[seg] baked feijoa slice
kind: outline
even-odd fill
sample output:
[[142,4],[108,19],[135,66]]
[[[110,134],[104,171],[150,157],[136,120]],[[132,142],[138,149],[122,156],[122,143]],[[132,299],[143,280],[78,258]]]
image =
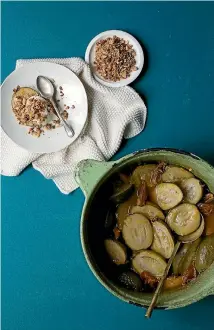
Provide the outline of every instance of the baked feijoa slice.
[[158,253],[165,258],[168,259],[170,258],[173,252],[174,248],[174,242],[173,237],[168,227],[164,222],[160,220],[155,220],[157,221],[152,221],[152,225],[153,229],[154,237],[151,247],[152,250]]
[[143,249],[146,249],[151,246],[153,239],[153,231],[152,226],[150,222],[146,217],[141,214],[133,214],[131,215],[130,215],[125,219],[122,231],[123,238],[127,246],[131,249],[135,251]]
[[203,189],[199,179],[194,178],[189,178],[184,180],[180,183],[180,187],[184,195],[184,201],[188,203],[195,204],[197,204],[200,200],[202,197],[203,193]]
[[196,256],[196,252],[199,245],[201,241],[201,238],[198,238],[198,239],[191,243],[190,247],[189,247],[187,252],[182,260],[179,265],[179,271],[182,276],[186,270],[195,262]]
[[157,185],[155,189],[157,200],[157,202],[159,206],[162,210],[168,210],[174,207],[179,204],[182,200],[183,198],[183,194],[180,188],[176,185],[172,183],[161,183]]
[[195,231],[190,234],[182,236],[178,236],[178,240],[183,242],[184,243],[192,242],[196,240],[200,237],[201,237],[204,231],[205,225],[204,217],[201,214],[201,220],[200,225]]
[[124,222],[124,221],[128,215],[132,207],[136,205],[137,203],[137,194],[135,193],[133,193],[127,200],[122,203],[118,205],[116,213],[117,223],[119,229],[122,230]]
[[173,273],[175,275],[180,275],[181,273],[181,268],[182,262],[189,249],[191,248],[191,243],[186,243],[188,244],[184,244],[177,253],[175,257],[174,258],[172,265]]
[[12,106],[14,106],[14,104],[15,98],[20,97],[25,99],[26,100],[33,96],[37,96],[39,95],[37,91],[31,88],[27,87],[20,87],[17,91],[13,93],[12,100]]
[[153,164],[145,164],[147,165],[143,165],[136,167],[131,176],[131,182],[136,186],[134,187],[139,188],[143,180],[144,182],[145,180],[147,187],[152,187],[151,178],[152,173],[155,169],[157,165]]
[[105,249],[111,261],[116,264],[119,265],[125,264],[127,259],[127,250],[125,245],[120,242],[110,239],[106,239],[104,242]]
[[194,177],[194,175],[189,171],[181,167],[173,166],[168,166],[167,168],[162,175],[162,180],[163,182],[174,183],[179,183],[186,179]]
[[164,214],[161,210],[161,209],[156,206],[151,204],[152,203],[147,202],[146,205],[142,206],[134,206],[130,209],[130,213],[132,214],[136,213],[141,214],[145,216],[150,220],[159,219],[163,220],[165,219],[165,215]]
[[195,267],[199,273],[207,269],[214,261],[214,234],[212,234],[210,235],[205,237],[202,241],[198,248],[196,255]]
[[153,251],[149,250],[143,250],[136,254],[132,260],[132,266],[135,272],[139,273],[140,274],[145,271],[149,272],[151,274],[156,277],[161,277],[164,273],[167,264],[163,257],[160,256],[160,255]]
[[177,235],[183,236],[188,235],[192,233],[199,228],[201,221],[201,215],[198,209],[195,205],[187,203],[184,203],[177,206],[168,212],[168,213],[166,217],[166,221],[169,226],[173,232],[174,231]]

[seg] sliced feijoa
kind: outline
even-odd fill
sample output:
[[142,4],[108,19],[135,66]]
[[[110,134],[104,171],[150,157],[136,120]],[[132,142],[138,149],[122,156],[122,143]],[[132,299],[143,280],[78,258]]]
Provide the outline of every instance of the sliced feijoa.
[[105,247],[106,251],[110,258],[112,262],[113,262],[118,265],[125,264],[126,262],[127,257],[126,246],[121,243],[120,242],[109,239],[106,239],[104,242]]
[[12,99],[12,106],[13,106],[15,98],[19,97],[24,98],[27,100],[29,98],[33,96],[34,96],[38,95],[37,91],[34,90],[34,89],[27,87],[22,87],[19,89],[13,94]]
[[129,183],[123,183],[118,187],[116,188],[114,193],[110,198],[113,202],[118,203],[120,203],[127,199],[131,194],[133,191],[133,185]]
[[186,203],[184,203],[180,205],[169,211],[169,212],[166,218],[166,221],[170,228],[178,235],[184,236],[193,233],[199,227],[201,219],[201,215],[197,207],[194,205]]
[[174,242],[173,237],[169,229],[165,223],[160,220],[157,220],[152,222],[154,237],[151,247],[152,250],[158,253],[165,258],[168,259],[170,258],[173,252],[174,248]]
[[182,260],[179,266],[179,273],[183,275],[184,273],[188,268],[195,260],[196,255],[196,251],[201,241],[201,240],[199,237],[197,240],[192,243],[191,244],[186,254]]
[[150,187],[149,189],[148,187],[148,192],[149,200],[154,204],[159,207],[158,204],[157,200],[156,187]]
[[139,274],[140,274],[145,271],[146,271],[152,274],[153,276],[160,277],[164,274],[165,269],[167,265],[166,261],[158,254],[156,252],[147,250],[143,250],[136,254],[132,261],[132,266],[134,270],[135,271]]
[[169,166],[165,171],[162,176],[162,181],[165,182],[176,183],[180,183],[182,180],[194,177],[194,175],[190,172],[189,171],[182,168],[183,167]]
[[143,284],[139,276],[133,272],[131,271],[128,271],[121,273],[118,278],[118,281],[126,288],[135,291],[141,291],[143,287]]
[[158,185],[157,185],[155,189],[157,198],[157,202],[161,209],[166,210],[168,210],[174,207],[179,204],[182,200],[183,198],[183,194],[181,190],[177,185],[170,183],[162,183]]
[[141,207],[139,206],[135,206],[131,208],[130,213],[134,214],[135,213],[141,214],[145,216],[150,220],[159,219],[164,220],[165,218],[165,216],[161,210],[157,207],[148,203],[145,203],[147,204]]
[[155,207],[159,209],[160,211],[160,207],[157,205],[158,204],[151,201],[147,201],[146,204],[146,205],[150,205]]
[[196,256],[195,266],[197,270],[199,273],[207,269],[214,261],[214,234],[211,235],[207,236],[202,240],[202,241],[197,251]]
[[146,217],[141,214],[133,214],[131,215],[130,215],[125,219],[122,231],[123,238],[127,246],[128,246],[133,250],[137,250],[146,249],[152,244],[153,236],[153,231],[152,226],[150,222]]
[[138,194],[134,193],[124,202],[119,205],[116,212],[118,228],[121,230],[122,230],[124,222],[131,208],[132,207],[136,205],[137,201],[137,195]]
[[180,236],[178,236],[178,240],[182,241],[184,243],[192,242],[198,239],[203,233],[205,225],[204,217],[201,214],[201,219],[200,226],[192,233],[188,235]]
[[136,186],[134,187],[139,188],[143,180],[145,181],[148,187],[152,186],[151,181],[151,176],[152,172],[156,167],[156,165],[154,164],[145,164],[147,165],[138,166],[133,172],[131,178],[131,182]]
[[182,260],[183,260],[188,251],[191,246],[191,243],[187,244],[184,244],[178,252],[175,257],[172,264],[173,273],[174,275],[178,275],[181,274],[181,269],[180,265],[182,264]]
[[181,189],[184,195],[184,201],[192,204],[196,204],[199,202],[202,197],[203,193],[203,189],[199,180],[195,178],[190,178],[182,181],[180,184]]

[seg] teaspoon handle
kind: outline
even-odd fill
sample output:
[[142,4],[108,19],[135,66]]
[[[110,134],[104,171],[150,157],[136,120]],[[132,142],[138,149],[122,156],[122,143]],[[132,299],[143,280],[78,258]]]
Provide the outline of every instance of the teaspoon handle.
[[179,248],[180,248],[181,242],[178,241],[175,245],[174,248],[172,255],[168,261],[166,268],[163,275],[160,280],[158,284],[157,288],[154,294],[151,302],[149,307],[148,307],[147,311],[145,315],[148,318],[150,318],[152,314],[154,308],[156,304],[157,300],[159,296],[164,283],[165,278],[167,277],[168,273],[173,261],[176,254]]
[[57,115],[63,124],[64,127],[66,132],[69,137],[73,137],[75,133],[74,132],[73,128],[69,125],[67,123],[64,119],[60,113],[60,112],[57,105],[56,104],[54,100],[54,99],[51,98],[50,100],[53,106],[55,111],[56,111]]

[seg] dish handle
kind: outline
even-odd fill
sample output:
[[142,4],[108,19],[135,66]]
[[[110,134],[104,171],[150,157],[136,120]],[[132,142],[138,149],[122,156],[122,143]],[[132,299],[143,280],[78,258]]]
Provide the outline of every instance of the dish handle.
[[75,179],[78,184],[86,197],[88,197],[101,178],[117,163],[112,161],[109,162],[99,161],[87,159],[88,160],[83,160],[78,163],[75,173]]

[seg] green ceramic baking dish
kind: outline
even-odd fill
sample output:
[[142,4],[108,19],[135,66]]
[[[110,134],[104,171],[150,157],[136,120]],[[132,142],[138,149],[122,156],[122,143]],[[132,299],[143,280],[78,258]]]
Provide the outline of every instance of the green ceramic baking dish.
[[[100,283],[113,294],[124,301],[133,304],[144,307],[149,305],[152,297],[150,293],[133,292],[120,287],[111,277],[111,271],[110,266],[104,257],[103,250],[103,239],[102,235],[105,216],[107,209],[107,197],[108,184],[113,176],[119,171],[136,166],[142,163],[157,161],[164,161],[170,164],[178,165],[188,169],[191,168],[194,174],[199,178],[206,183],[212,193],[214,193],[214,168],[202,159],[192,154],[178,150],[170,149],[161,149],[148,149],[137,152],[124,157],[116,161],[106,162],[100,162],[92,160],[84,160],[78,164],[76,174],[76,179],[85,196],[85,201],[82,213],[81,222],[81,241],[84,254],[87,262],[90,268]],[[182,307],[188,305],[214,293],[214,262],[206,271],[198,276],[196,281],[188,285],[181,290],[162,293],[158,301],[157,307],[170,309]]]

